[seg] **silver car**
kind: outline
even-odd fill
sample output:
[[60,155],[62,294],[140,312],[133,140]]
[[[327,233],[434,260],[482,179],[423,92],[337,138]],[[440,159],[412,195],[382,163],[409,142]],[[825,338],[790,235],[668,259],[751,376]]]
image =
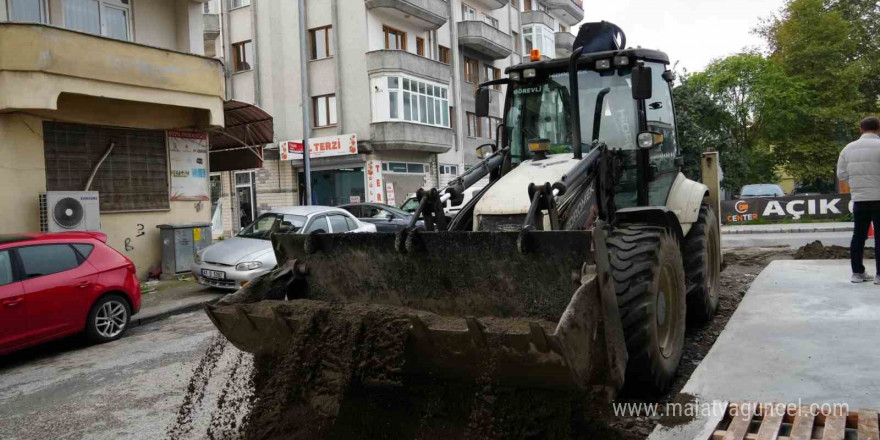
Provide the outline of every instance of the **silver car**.
[[254,278],[271,270],[277,265],[270,239],[271,233],[285,233],[304,234],[316,231],[328,233],[348,233],[376,232],[376,226],[362,222],[343,209],[323,206],[298,206],[289,208],[276,209],[260,215],[255,222],[245,228],[235,237],[218,242],[197,252],[191,271],[200,284],[213,287],[236,290]]

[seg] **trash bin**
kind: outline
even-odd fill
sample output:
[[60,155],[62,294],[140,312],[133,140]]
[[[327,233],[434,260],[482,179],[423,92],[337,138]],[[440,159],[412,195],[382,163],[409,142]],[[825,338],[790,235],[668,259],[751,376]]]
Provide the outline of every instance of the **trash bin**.
[[196,252],[212,244],[211,223],[189,223],[187,224],[164,224],[155,226],[160,230],[162,245],[162,275],[172,275],[189,272],[194,261],[194,256]]

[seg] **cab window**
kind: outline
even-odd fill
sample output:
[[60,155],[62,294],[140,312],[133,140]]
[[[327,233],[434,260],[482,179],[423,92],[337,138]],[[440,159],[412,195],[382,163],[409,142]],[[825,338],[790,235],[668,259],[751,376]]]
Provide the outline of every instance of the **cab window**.
[[23,247],[17,249],[24,271],[25,278],[31,278],[48,275],[65,271],[75,268],[80,264],[76,253],[73,248],[66,244],[54,244],[50,245],[42,245]]

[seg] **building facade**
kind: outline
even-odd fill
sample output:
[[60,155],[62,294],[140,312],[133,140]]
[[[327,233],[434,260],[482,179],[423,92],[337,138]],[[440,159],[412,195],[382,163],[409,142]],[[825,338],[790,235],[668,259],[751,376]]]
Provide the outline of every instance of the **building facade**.
[[261,212],[276,207],[303,203],[303,160],[283,153],[303,138],[300,78],[300,44],[308,47],[308,90],[311,125],[308,137],[312,142],[312,203],[329,205],[370,201],[399,205],[420,188],[443,185],[478,161],[474,148],[494,141],[502,116],[505,86],[493,88],[489,118],[477,118],[474,113],[474,96],[478,83],[502,77],[505,67],[520,63],[535,48],[547,57],[567,56],[575,37],[569,31],[584,18],[582,0],[306,0],[307,41],[300,41],[297,1],[271,0],[212,0],[204,9],[220,27],[214,55],[225,58],[229,98],[255,104],[274,116],[276,145],[265,146],[263,168],[242,172],[211,175],[221,228],[227,234],[238,229]]
[[171,139],[207,139],[207,131],[224,127],[225,72],[221,61],[205,56],[203,3],[195,0],[0,0],[0,157],[4,157],[0,183],[7,190],[0,193],[0,234],[41,230],[40,192],[98,190],[100,201],[100,229],[109,237],[107,243],[133,260],[141,277],[160,264],[162,243],[156,225],[171,223],[210,222],[206,155],[192,176],[197,194],[182,195],[173,191],[180,175],[171,172],[175,158]]

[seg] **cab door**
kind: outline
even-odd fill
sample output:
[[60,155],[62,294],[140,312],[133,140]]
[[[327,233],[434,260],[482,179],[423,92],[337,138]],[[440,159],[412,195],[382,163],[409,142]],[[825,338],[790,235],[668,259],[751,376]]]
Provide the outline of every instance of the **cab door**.
[[8,250],[0,250],[0,353],[13,350],[22,345],[26,344],[31,339],[28,334],[28,323],[27,304],[24,300],[24,289],[18,276],[12,253]]

